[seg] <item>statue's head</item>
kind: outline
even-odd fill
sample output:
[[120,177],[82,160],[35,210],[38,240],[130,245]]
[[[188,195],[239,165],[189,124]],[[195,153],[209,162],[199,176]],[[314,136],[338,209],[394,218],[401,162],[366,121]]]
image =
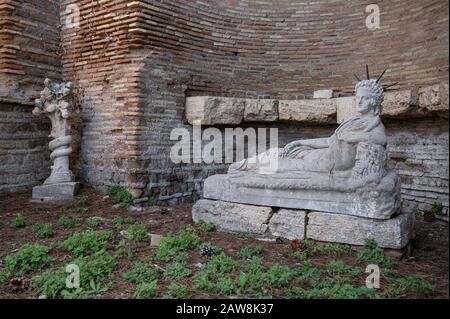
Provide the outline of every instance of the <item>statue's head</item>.
[[370,112],[374,112],[375,115],[380,115],[382,111],[382,103],[384,100],[384,88],[377,80],[371,79],[369,80],[363,80],[359,82],[356,87],[357,111],[362,114]]

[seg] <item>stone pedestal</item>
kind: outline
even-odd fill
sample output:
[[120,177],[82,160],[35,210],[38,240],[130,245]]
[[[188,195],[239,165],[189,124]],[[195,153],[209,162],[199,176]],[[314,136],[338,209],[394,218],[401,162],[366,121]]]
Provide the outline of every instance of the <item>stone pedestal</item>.
[[281,237],[290,240],[300,240],[311,239],[319,241],[357,245],[364,245],[368,239],[374,239],[381,248],[400,249],[406,247],[410,240],[414,238],[414,214],[404,213],[387,220],[379,220],[340,214],[301,210],[281,209],[269,207],[247,205],[215,200],[200,200],[193,206],[193,218],[195,222],[203,221],[215,224],[219,231],[238,232],[250,233],[256,237],[271,238]]
[[80,184],[75,182],[67,182],[69,183],[46,184],[39,186],[33,187],[32,200],[30,201],[37,203],[64,203],[72,201],[79,189]]
[[53,162],[51,169],[51,175],[45,180],[44,184],[33,188],[32,202],[45,203],[45,202],[58,203],[63,203],[72,201],[79,187],[79,183],[74,182],[75,178],[69,167],[69,157],[72,152],[72,137],[70,134],[70,124],[69,120],[73,114],[73,85],[71,82],[65,83],[56,83],[46,78],[44,83],[45,87],[40,96],[35,102],[36,107],[33,111],[33,115],[38,116],[44,115],[49,118],[52,124],[52,130],[49,137],[53,139],[49,144],[49,148],[52,152],[49,157]]

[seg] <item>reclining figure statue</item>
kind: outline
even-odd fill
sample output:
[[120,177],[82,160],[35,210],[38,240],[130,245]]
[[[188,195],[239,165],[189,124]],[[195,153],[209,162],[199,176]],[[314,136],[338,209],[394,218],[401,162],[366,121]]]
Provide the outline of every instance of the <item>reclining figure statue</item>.
[[389,219],[400,211],[400,186],[399,177],[396,172],[388,172],[387,167],[388,156],[386,151],[387,139],[385,128],[380,117],[385,88],[377,80],[368,78],[359,82],[356,86],[357,112],[361,115],[343,122],[331,137],[318,139],[294,141],[281,149],[272,149],[255,157],[230,165],[228,175],[219,175],[209,178],[205,183],[204,197],[214,199],[259,205],[323,211],[377,219]]

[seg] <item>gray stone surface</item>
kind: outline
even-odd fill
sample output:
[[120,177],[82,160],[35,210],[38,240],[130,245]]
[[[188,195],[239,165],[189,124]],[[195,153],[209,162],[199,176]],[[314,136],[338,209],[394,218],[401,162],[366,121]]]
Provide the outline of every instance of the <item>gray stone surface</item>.
[[333,98],[333,90],[316,90],[318,91],[314,91],[313,98],[316,99],[329,99]]
[[419,89],[419,106],[422,112],[444,113],[448,113],[448,84],[442,83],[443,84],[424,87]]
[[[400,206],[400,184],[398,175],[394,174],[387,175],[380,184],[380,188],[352,190],[334,189],[319,189],[319,185],[313,185],[312,181],[320,182],[318,175],[300,176],[296,179],[296,175],[286,176],[274,175],[270,176],[272,185],[264,187],[268,181],[265,176],[249,176],[245,174],[237,178],[232,178],[227,175],[216,175],[208,178],[204,184],[204,198],[245,204],[294,209],[314,210],[377,219],[388,219],[397,212]],[[309,187],[297,184],[300,182],[310,183]]]
[[307,238],[326,242],[343,243],[355,245],[364,245],[368,239],[373,239],[377,242],[379,246],[384,248],[399,249],[404,248],[414,236],[414,219],[415,217],[413,213],[405,213],[391,219],[383,221],[369,219],[343,215],[318,212],[308,213]]
[[186,119],[190,124],[194,124],[200,121],[202,125],[215,125],[219,124],[238,125],[243,121],[245,108],[245,99],[221,97],[200,96],[198,97],[189,97],[186,101]]
[[301,210],[294,210],[280,209],[279,211],[275,212],[270,220],[269,225],[269,229],[271,234],[276,237],[280,237],[285,238],[291,240],[305,240],[306,220],[306,212]]
[[249,122],[273,122],[278,121],[279,117],[278,106],[278,101],[271,99],[246,99],[244,117],[244,121]]
[[383,111],[381,115],[384,117],[406,117],[416,112],[417,107],[418,103],[418,93],[417,89],[411,89],[407,90],[404,90],[388,92],[385,95],[385,99],[382,105],[383,107]]
[[344,123],[345,121],[358,115],[356,108],[356,97],[352,96],[354,97],[346,97],[336,98],[337,110],[337,123],[340,124]]
[[193,207],[192,213],[194,222],[202,221],[212,223],[220,230],[224,231],[239,232],[244,232],[259,235],[265,234],[268,229],[268,222],[272,215],[272,208],[268,207],[245,205],[221,201],[203,200],[199,200]]
[[53,162],[51,175],[46,180],[43,184],[69,183],[74,181],[74,176],[69,167],[69,156],[72,152],[71,144],[73,139],[70,133],[70,125],[69,120],[73,115],[73,101],[72,97],[73,91],[73,85],[71,82],[65,83],[56,83],[47,78],[44,83],[45,87],[40,96],[35,102],[36,107],[33,111],[33,115],[38,116],[44,115],[49,118],[52,124],[52,128],[50,136],[53,140],[49,144],[49,148],[52,152],[49,157]]
[[193,208],[193,220],[197,222],[202,221],[214,223],[219,231],[236,232],[244,232],[253,234],[260,238],[271,238],[278,237],[290,240],[298,240],[311,239],[326,242],[342,243],[363,246],[369,238],[376,241],[380,247],[394,249],[403,249],[414,236],[414,213],[404,213],[387,220],[377,220],[346,215],[322,212],[310,212],[302,210],[273,209],[269,207],[265,207],[239,204],[221,201],[201,200]]
[[75,182],[68,182],[70,183],[47,184],[37,186],[33,188],[32,197],[32,202],[43,203],[62,203],[70,201],[74,199],[74,197],[79,190],[80,184]]
[[280,120],[285,121],[301,123],[307,123],[316,124],[320,123],[325,124],[332,124],[336,123],[336,119],[337,107],[335,99],[314,99],[312,100],[283,100],[279,101],[279,114]]

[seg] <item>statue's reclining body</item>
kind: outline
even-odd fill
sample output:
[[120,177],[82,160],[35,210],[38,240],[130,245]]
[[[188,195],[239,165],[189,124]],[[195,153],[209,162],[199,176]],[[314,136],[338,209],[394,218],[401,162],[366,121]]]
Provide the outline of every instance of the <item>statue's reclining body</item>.
[[206,180],[204,190],[204,198],[266,206],[313,210],[358,216],[376,219],[389,219],[400,211],[400,185],[398,173],[387,171],[386,132],[379,116],[384,95],[384,88],[376,80],[364,80],[357,84],[357,107],[361,117],[349,119],[341,125],[330,138],[294,141],[282,149],[272,149],[256,157],[244,160],[230,166],[228,175],[216,175]]

